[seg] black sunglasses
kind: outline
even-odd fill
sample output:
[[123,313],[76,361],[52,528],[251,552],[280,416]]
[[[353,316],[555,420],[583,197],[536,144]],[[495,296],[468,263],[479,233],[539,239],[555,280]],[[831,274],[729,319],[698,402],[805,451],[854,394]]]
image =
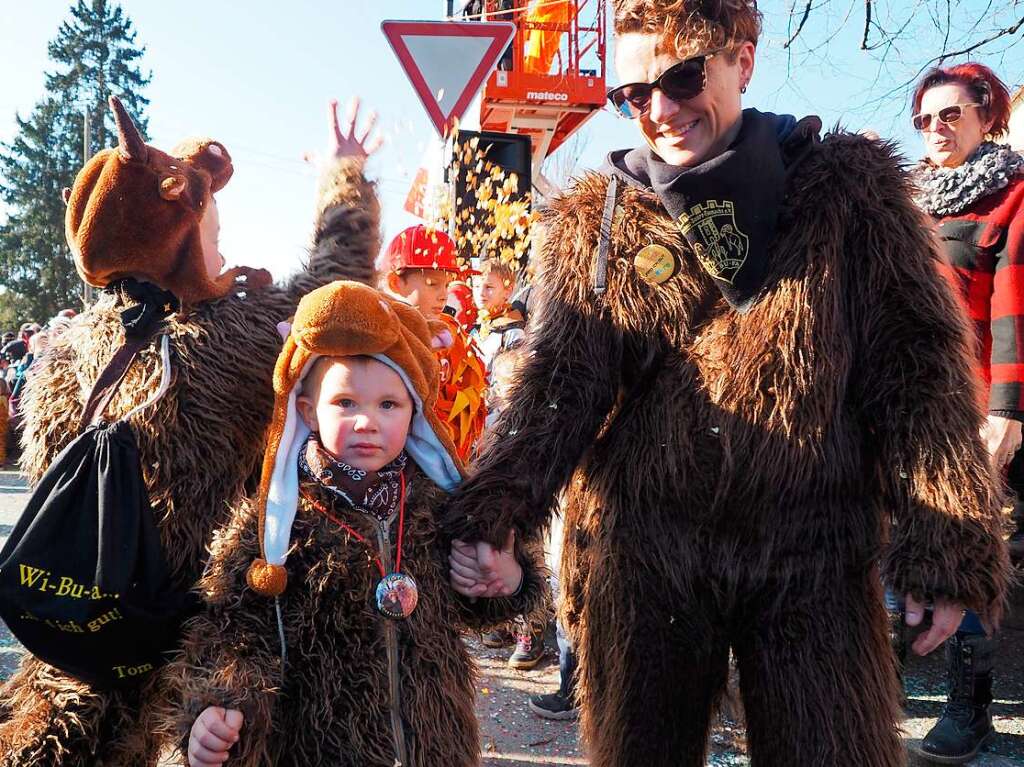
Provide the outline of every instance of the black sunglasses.
[[687,59],[668,68],[655,80],[649,83],[630,83],[611,89],[606,96],[621,117],[632,119],[647,111],[655,89],[660,89],[666,96],[674,101],[681,101],[694,98],[704,91],[707,85],[706,62],[724,49],[715,50]]
[[930,129],[933,117],[935,117],[937,121],[947,125],[957,122],[962,116],[964,107],[982,107],[982,104],[974,103],[966,103],[962,104],[952,105],[939,110],[935,116],[929,113],[920,113],[912,116],[912,122],[915,129],[919,131],[925,131]]

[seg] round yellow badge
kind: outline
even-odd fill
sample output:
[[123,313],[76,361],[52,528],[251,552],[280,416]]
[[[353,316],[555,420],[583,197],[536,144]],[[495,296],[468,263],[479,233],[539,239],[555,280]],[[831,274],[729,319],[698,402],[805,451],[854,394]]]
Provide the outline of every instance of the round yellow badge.
[[677,260],[669,249],[661,245],[651,244],[641,249],[634,258],[634,265],[643,279],[653,284],[662,284],[675,275],[678,268]]

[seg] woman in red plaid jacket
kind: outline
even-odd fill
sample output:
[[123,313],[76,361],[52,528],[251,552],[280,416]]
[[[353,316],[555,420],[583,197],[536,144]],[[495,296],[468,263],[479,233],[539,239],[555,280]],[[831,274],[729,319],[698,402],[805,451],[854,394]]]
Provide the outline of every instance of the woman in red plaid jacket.
[[[969,316],[977,331],[978,368],[988,394],[987,442],[995,465],[1007,468],[1007,483],[1015,495],[1014,518],[1018,527],[1010,539],[1011,554],[1019,559],[1024,551],[1024,451],[1020,452],[1024,414],[1024,157],[992,139],[1006,132],[1011,109],[1008,89],[988,67],[973,62],[944,69],[933,69],[924,76],[914,92],[914,127],[922,133],[926,156],[914,171],[919,191],[914,201],[933,218],[948,258],[947,274],[963,299]],[[962,763],[972,758],[994,734],[988,707],[991,701],[993,639],[986,636],[976,615],[968,612],[956,635],[946,645],[950,690],[943,716],[922,742],[924,755],[949,763]]]

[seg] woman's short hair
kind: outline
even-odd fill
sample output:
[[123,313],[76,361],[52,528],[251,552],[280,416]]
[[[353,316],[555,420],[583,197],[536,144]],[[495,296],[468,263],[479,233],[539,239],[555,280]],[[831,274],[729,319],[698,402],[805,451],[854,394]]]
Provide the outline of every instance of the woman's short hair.
[[946,68],[936,67],[925,73],[914,90],[912,103],[914,115],[919,114],[924,93],[931,88],[947,84],[958,84],[964,86],[969,92],[974,102],[982,105],[985,118],[992,121],[991,135],[998,136],[1006,132],[1011,112],[1011,102],[1010,95],[1006,86],[989,67],[974,61]]
[[681,58],[716,48],[730,48],[747,41],[757,44],[761,31],[762,16],[758,9],[756,0],[614,0],[614,30],[617,35],[632,33],[656,34],[673,41],[676,52]]

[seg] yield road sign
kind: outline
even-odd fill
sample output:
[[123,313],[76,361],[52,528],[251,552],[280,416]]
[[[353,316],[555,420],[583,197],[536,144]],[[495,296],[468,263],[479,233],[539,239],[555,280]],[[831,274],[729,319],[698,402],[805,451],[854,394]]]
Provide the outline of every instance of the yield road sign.
[[449,134],[457,121],[463,116],[515,33],[515,24],[508,22],[445,22],[388,20],[382,23],[381,27],[435,127],[441,136]]

